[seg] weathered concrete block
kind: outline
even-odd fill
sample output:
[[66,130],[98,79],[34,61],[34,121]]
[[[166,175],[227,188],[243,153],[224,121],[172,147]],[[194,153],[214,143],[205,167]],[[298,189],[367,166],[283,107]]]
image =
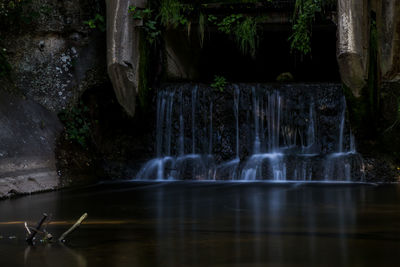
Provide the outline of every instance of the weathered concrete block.
[[46,109],[40,105],[30,100],[24,100],[19,97],[11,95],[0,89],[0,194],[0,198],[9,196],[14,194],[27,193],[53,189],[58,186],[59,180],[56,169],[56,162],[54,150],[56,138],[63,128],[56,115]]
[[12,76],[16,86],[23,94],[52,111],[58,112],[69,106],[75,101],[85,88],[80,87],[81,83],[86,80],[86,72],[105,67],[105,47],[104,43],[105,37],[100,32],[89,28],[84,22],[94,17],[97,12],[101,12],[101,8],[96,6],[97,0],[71,0],[65,1],[35,0],[30,4],[38,13],[38,17],[33,19],[32,23],[22,25],[21,29],[2,29],[2,44],[7,50],[7,59],[12,68]]
[[[190,40],[190,36],[183,32],[178,30],[168,30],[164,35],[167,65],[166,67],[166,71],[168,79],[175,80],[194,80],[198,78],[198,67],[200,51],[199,40]],[[190,33],[193,35],[198,33]],[[191,39],[197,39],[196,37]]]
[[107,3],[107,60],[108,72],[112,82],[118,101],[124,108],[129,115],[133,116],[135,113],[135,99],[138,92],[139,74],[139,63],[140,59],[139,42],[140,34],[139,29],[129,13],[129,6],[146,7],[147,0],[109,0]]
[[378,39],[378,60],[380,63],[381,76],[383,81],[400,81],[400,1],[396,0],[383,0],[381,1],[377,1],[377,17]]
[[366,80],[368,76],[368,59],[369,37],[369,8],[367,0],[354,1],[342,0],[338,0],[338,22],[337,26],[338,30],[337,57],[342,80],[352,91],[354,96],[359,97],[362,89],[366,84]]

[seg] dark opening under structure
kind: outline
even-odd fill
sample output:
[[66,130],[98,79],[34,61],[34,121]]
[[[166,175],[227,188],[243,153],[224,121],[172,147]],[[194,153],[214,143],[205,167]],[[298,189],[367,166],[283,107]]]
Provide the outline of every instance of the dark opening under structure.
[[[257,25],[257,48],[254,56],[240,50],[233,34],[227,34],[218,29],[217,25],[206,22],[203,41],[201,46],[198,21],[192,21],[190,35],[185,28],[170,29],[166,34],[167,57],[171,56],[168,52],[173,50],[172,62],[176,56],[187,73],[183,80],[206,82],[212,81],[216,75],[225,77],[228,82],[274,82],[280,74],[287,72],[292,73],[294,82],[341,82],[336,57],[336,26],[333,22],[331,10],[335,10],[334,6],[328,7],[326,11],[316,17],[313,23],[311,41],[311,52],[306,55],[291,50],[291,42],[289,38],[292,34],[294,1],[275,1],[279,6],[251,6],[232,5],[233,11],[229,8],[225,9],[220,6],[213,9],[211,5],[208,15],[224,18],[229,14],[241,14],[255,18],[263,18]],[[171,80],[178,80],[173,74]]]

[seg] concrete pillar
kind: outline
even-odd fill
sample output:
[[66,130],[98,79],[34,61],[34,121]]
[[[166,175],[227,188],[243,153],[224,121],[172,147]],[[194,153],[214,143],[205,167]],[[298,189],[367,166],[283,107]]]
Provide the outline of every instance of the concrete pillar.
[[140,59],[139,44],[140,34],[136,24],[139,22],[134,21],[129,13],[129,6],[146,7],[147,0],[107,0],[107,62],[108,72],[112,82],[118,101],[124,108],[129,115],[133,116],[135,113],[135,99],[138,92],[139,76],[139,63]]
[[338,0],[338,32],[337,59],[342,80],[352,91],[354,96],[359,97],[361,93],[361,89],[366,85],[366,81],[368,77],[368,59],[369,37],[369,11],[368,0],[356,0],[352,1],[346,0]]
[[378,61],[380,66],[382,81],[400,81],[400,0],[381,0],[377,2],[377,18],[378,40]]

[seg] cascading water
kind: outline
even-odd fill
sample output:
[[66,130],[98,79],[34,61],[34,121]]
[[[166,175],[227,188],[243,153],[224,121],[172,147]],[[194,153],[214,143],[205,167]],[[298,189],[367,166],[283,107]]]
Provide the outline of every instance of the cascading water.
[[213,174],[212,178],[215,180],[219,177],[229,177],[233,180],[238,180],[238,173],[240,161],[239,151],[239,143],[240,145],[239,136],[239,108],[240,94],[240,90],[238,85],[233,85],[234,102],[233,109],[235,120],[235,158],[227,162],[220,164],[213,170]]
[[[254,86],[252,89],[253,115],[254,119],[254,137],[253,154],[247,161],[241,174],[241,180],[251,180],[262,179],[264,173],[263,168],[266,162],[269,169],[268,177],[273,177],[274,180],[286,180],[286,168],[279,144],[280,138],[281,112],[283,102],[279,92],[275,91],[262,93],[261,95],[256,92],[256,88]],[[266,123],[267,129],[263,128]]]
[[234,84],[221,93],[203,85],[179,84],[164,87],[157,93],[156,151],[157,157],[147,162],[137,174],[136,179],[177,180],[189,179],[202,180],[329,180],[363,180],[362,158],[355,150],[354,137],[346,123],[346,105],[340,86],[335,84],[290,84],[286,85]]
[[[325,180],[331,180],[331,177],[336,177],[341,180],[351,181],[352,177],[352,166],[354,165],[363,167],[361,155],[359,155],[356,151],[354,136],[352,133],[350,127],[348,130],[349,134],[345,136],[346,108],[346,101],[344,97],[342,99],[342,109],[340,123],[338,144],[337,145],[337,151],[334,153],[328,155],[326,161],[325,165],[324,176]],[[346,150],[344,139],[348,135],[349,140],[349,144]]]

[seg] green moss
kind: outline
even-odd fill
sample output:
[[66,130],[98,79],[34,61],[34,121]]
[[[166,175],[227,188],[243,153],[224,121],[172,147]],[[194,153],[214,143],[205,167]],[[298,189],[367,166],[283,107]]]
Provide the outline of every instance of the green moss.
[[276,79],[277,82],[290,82],[294,81],[294,79],[293,75],[289,72],[285,72],[280,74],[279,74]]

